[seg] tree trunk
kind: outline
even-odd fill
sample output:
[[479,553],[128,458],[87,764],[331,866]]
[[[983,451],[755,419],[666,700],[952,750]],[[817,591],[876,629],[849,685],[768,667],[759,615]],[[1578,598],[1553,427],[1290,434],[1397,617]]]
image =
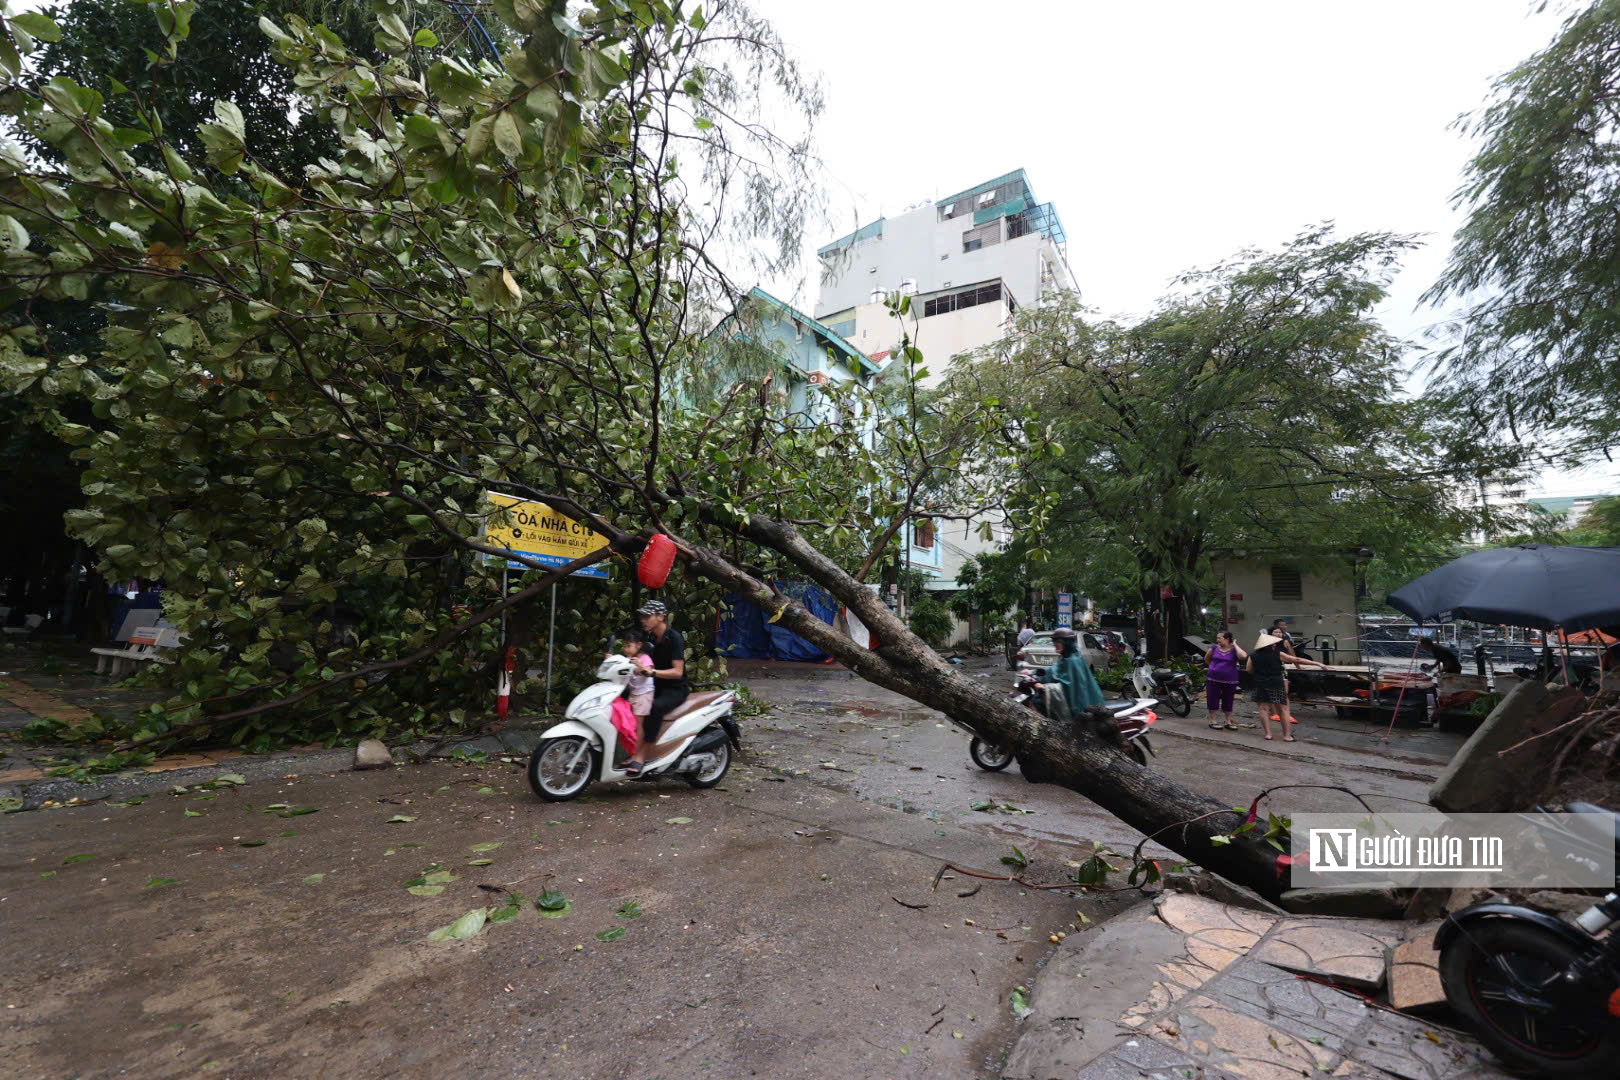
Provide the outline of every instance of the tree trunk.
[[991,742],[1012,748],[1028,780],[1060,784],[1084,795],[1126,823],[1196,863],[1273,899],[1287,886],[1286,865],[1278,863],[1278,853],[1248,833],[1217,844],[1210,838],[1230,835],[1244,820],[1225,803],[1189,790],[1165,776],[1142,767],[1097,734],[1048,720],[976,681],[958,675],[886,608],[882,602],[789,527],[756,516],[727,527],[786,556],[812,579],[854,611],[878,636],[882,645],[876,652],[860,648],[784,595],[749,576],[715,551],[682,545],[694,571],[755,600],[787,628],[838,659],[862,677],[949,715]]

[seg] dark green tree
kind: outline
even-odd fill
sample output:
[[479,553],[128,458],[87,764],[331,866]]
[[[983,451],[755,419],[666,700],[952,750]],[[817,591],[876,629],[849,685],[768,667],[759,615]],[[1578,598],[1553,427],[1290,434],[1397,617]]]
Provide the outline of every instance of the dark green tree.
[[1586,445],[1612,443],[1620,434],[1620,193],[1620,0],[1601,0],[1568,17],[1554,42],[1501,77],[1485,107],[1458,122],[1462,131],[1481,141],[1455,200],[1468,211],[1443,274],[1426,295],[1432,303],[1460,302],[1460,310],[1439,330],[1444,342],[1435,355],[1438,373],[1478,417],[1519,436],[1569,433]]
[[953,373],[953,383],[970,395],[990,394],[1029,402],[1040,418],[1008,435],[1055,439],[1063,450],[1031,472],[1031,499],[1050,503],[1049,531],[1039,539],[1056,566],[1040,568],[1045,576],[1107,600],[1124,583],[1148,618],[1149,640],[1156,650],[1179,639],[1185,612],[1200,607],[1200,587],[1210,580],[1209,558],[1217,552],[1265,553],[1311,563],[1363,547],[1390,551],[1434,529],[1459,537],[1472,519],[1454,494],[1455,478],[1501,467],[1472,442],[1447,443],[1447,419],[1433,403],[1407,401],[1398,395],[1400,344],[1370,314],[1409,239],[1385,233],[1340,237],[1318,228],[1274,253],[1248,252],[1228,263],[1181,278],[1178,293],[1133,325],[1097,319],[1073,301],[1021,312],[1012,348],[991,350]]

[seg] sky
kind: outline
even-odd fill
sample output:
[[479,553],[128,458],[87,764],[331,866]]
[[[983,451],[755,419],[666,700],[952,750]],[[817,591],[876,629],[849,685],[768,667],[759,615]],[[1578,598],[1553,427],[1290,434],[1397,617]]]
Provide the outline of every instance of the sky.
[[[1473,145],[1449,125],[1484,101],[1495,78],[1552,41],[1567,7],[1555,3],[1538,15],[1527,0],[1361,0],[1357,4],[1288,0],[1155,0],[1151,2],[902,2],[895,0],[754,0],[807,69],[822,74],[827,99],[818,134],[833,225],[809,244],[800,303],[814,305],[813,249],[862,223],[1023,167],[1038,199],[1055,203],[1068,235],[1068,258],[1085,302],[1107,314],[1143,313],[1181,270],[1212,264],[1250,245],[1276,248],[1311,224],[1331,219],[1344,231],[1377,230],[1423,234],[1426,246],[1408,259],[1379,315],[1393,333],[1417,338],[1437,317],[1417,301],[1444,265],[1450,237],[1462,218],[1450,205]],[[1544,475],[1534,489],[1543,494],[1620,493],[1620,468],[1600,460],[1582,471]]]

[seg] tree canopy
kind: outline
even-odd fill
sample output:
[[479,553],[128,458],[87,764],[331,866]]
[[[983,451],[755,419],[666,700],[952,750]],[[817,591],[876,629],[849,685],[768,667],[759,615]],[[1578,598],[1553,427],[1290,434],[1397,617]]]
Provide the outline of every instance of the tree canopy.
[[1455,199],[1468,210],[1445,271],[1427,295],[1435,303],[1458,302],[1459,310],[1443,325],[1435,362],[1444,381],[1482,421],[1522,435],[1574,435],[1578,446],[1609,445],[1620,432],[1620,222],[1620,0],[1599,0],[1566,19],[1556,40],[1497,80],[1491,99],[1479,112],[1458,122],[1462,132],[1481,140]]
[[[1340,236],[1325,228],[1308,231],[1277,252],[1247,252],[1220,266],[1187,274],[1158,309],[1134,324],[1097,319],[1075,300],[1020,312],[1012,344],[991,346],[951,375],[954,388],[969,395],[1015,396],[1031,405],[1040,420],[1036,430],[1062,447],[1029,471],[1029,500],[1051,507],[1041,576],[1105,600],[1124,594],[1155,609],[1165,587],[1194,601],[1215,552],[1278,556],[1305,564],[1342,557],[1359,548],[1398,549],[1432,531],[1455,538],[1467,527],[1466,513],[1450,491],[1456,477],[1501,465],[1482,458],[1477,445],[1451,439],[1447,419],[1433,404],[1401,398],[1397,385],[1402,344],[1385,333],[1371,313],[1410,238],[1387,234]],[[1019,427],[1008,435],[1021,440],[1032,429]]]

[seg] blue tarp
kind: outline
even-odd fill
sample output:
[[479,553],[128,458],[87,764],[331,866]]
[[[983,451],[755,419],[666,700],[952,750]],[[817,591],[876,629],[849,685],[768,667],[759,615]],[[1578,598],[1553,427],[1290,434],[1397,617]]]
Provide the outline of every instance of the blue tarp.
[[[768,623],[764,612],[750,600],[732,593],[727,599],[728,612],[722,613],[716,635],[717,651],[724,656],[747,659],[820,662],[828,658],[824,652],[780,625]],[[775,586],[824,622],[833,624],[839,609],[838,603],[816,585],[776,581]]]

